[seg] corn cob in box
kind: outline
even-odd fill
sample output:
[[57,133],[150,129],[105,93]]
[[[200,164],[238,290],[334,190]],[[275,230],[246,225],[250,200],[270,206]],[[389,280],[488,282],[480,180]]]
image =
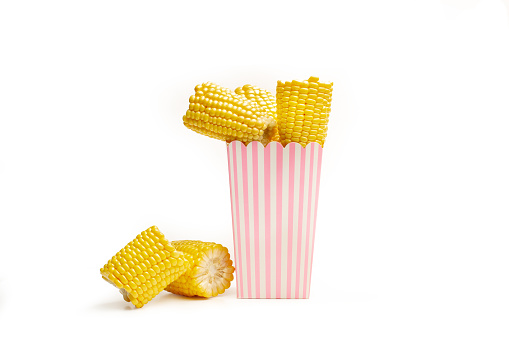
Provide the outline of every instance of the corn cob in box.
[[152,226],[137,236],[134,240],[130,242],[107,262],[100,271],[104,279],[118,288],[126,301],[133,303],[139,309],[154,297],[186,271],[189,267],[189,263],[185,258],[181,252],[176,250],[163,235],[156,226]]
[[176,280],[166,287],[166,291],[186,296],[190,296],[213,297],[223,293],[226,289],[230,287],[230,283],[233,279],[234,268],[227,248],[212,242],[208,242],[184,240],[170,242],[177,250],[182,252],[184,256],[190,263],[190,268]]
[[277,115],[278,129],[280,137],[280,141],[284,146],[291,142],[295,142],[299,143],[304,147],[310,142],[317,142],[323,147],[327,133],[327,127],[331,108],[332,90],[333,83],[327,83],[319,82],[319,78],[315,77],[311,77],[306,81],[292,81],[284,82],[278,81],[276,89]]
[[[250,100],[254,101],[272,117],[276,122],[276,99],[274,95],[268,91],[264,89],[251,85],[247,84],[242,87],[235,88],[235,93],[243,96]],[[279,141],[279,134],[276,127],[274,135],[270,141]]]
[[184,125],[195,132],[217,139],[229,142],[236,140],[242,141],[246,144],[252,141],[260,141],[265,145],[272,140],[277,127],[277,123],[264,108],[260,107],[256,102],[251,100],[228,89],[209,82],[195,86],[195,94],[190,97],[189,102],[189,108],[183,118]]

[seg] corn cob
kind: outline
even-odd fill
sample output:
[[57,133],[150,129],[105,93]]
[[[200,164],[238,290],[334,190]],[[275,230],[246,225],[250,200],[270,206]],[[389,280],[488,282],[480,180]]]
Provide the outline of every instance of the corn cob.
[[331,104],[333,83],[325,83],[319,82],[319,78],[315,77],[311,77],[306,81],[292,81],[284,82],[278,81],[276,89],[277,114],[278,128],[281,142],[284,146],[290,142],[295,142],[299,143],[304,147],[310,142],[317,142],[323,147],[327,133],[329,116]]
[[116,286],[124,297],[125,301],[133,303],[137,308],[141,308],[149,301],[159,293],[168,285],[175,280],[189,268],[189,263],[182,254],[173,247],[156,226],[152,226],[137,236],[134,240],[130,242],[107,262],[100,270],[103,279]]
[[182,252],[190,264],[190,269],[168,286],[165,289],[166,291],[186,296],[213,297],[223,293],[226,289],[230,287],[230,283],[233,279],[234,268],[227,248],[219,244],[208,242],[185,240],[183,241],[174,241],[171,243],[177,250]]
[[277,125],[276,121],[263,109],[254,101],[249,100],[242,96],[235,93],[228,89],[209,82],[195,86],[195,94],[190,97],[189,102],[189,108],[183,118],[184,125],[195,132],[217,139],[229,142],[236,140],[242,141],[246,144],[252,141],[259,141],[266,145],[272,138],[275,132]]
[[[242,87],[235,88],[235,94],[241,95],[250,100],[254,101],[272,117],[276,122],[276,99],[274,95],[268,91],[258,87],[247,84]],[[274,135],[270,141],[279,141],[279,134],[276,127]]]

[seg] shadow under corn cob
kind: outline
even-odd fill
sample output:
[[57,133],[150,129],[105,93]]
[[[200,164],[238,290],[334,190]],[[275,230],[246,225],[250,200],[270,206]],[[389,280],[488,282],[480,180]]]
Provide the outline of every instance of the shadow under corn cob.
[[285,146],[291,142],[296,142],[300,144],[304,147],[310,142],[317,142],[323,147],[327,135],[329,115],[331,109],[332,89],[333,83],[327,83],[319,82],[319,77],[311,77],[306,81],[290,81],[284,82],[278,81],[276,89],[277,115],[278,129],[280,137],[280,142]]

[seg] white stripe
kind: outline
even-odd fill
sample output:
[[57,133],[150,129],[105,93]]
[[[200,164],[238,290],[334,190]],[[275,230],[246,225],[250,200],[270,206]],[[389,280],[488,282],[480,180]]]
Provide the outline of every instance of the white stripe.
[[306,297],[309,297],[310,286],[311,276],[312,256],[314,236],[314,229],[315,223],[314,223],[316,212],[315,207],[317,184],[317,177],[318,177],[317,173],[318,165],[317,167],[318,159],[318,150],[317,145],[313,143],[311,146],[313,147],[314,155],[312,162],[313,170],[312,185],[311,200],[312,198],[311,209],[310,230],[311,234],[310,234],[308,246],[309,250],[308,259],[307,285]]
[[249,253],[250,262],[249,263],[251,279],[250,283],[251,285],[251,297],[255,297],[255,276],[254,253],[254,218],[253,195],[253,173],[252,152],[252,148],[255,143],[250,143],[247,148],[247,158],[248,182],[248,187],[249,199],[248,203],[249,223],[249,244],[250,248]]
[[[232,143],[228,144],[229,154],[229,162],[230,166],[229,170],[230,176],[231,200],[232,208],[232,224],[234,245],[235,267],[237,267],[237,262],[239,255],[237,251],[238,247],[237,240],[237,231],[236,233],[237,221],[236,208],[235,204],[236,200],[235,188],[234,175],[234,166],[237,165],[233,163],[233,156]],[[236,278],[237,289],[240,290],[240,286],[238,284],[239,280],[238,277],[238,270],[234,273],[236,273]],[[237,291],[237,295],[239,295],[239,291]]]
[[299,285],[298,298],[304,298],[304,277],[306,254],[306,250],[305,246],[306,244],[307,228],[308,222],[307,224],[308,206],[309,179],[310,169],[310,153],[309,149],[306,149],[305,160],[304,184],[303,197],[302,232],[301,253],[301,268],[299,280]]
[[265,282],[266,278],[265,269],[266,271],[265,260],[265,199],[264,184],[265,186],[264,177],[264,148],[259,144],[258,151],[258,170],[259,204],[258,203],[259,209],[259,253],[260,275],[260,279],[258,283],[260,284],[260,298],[266,298],[266,286]]
[[282,181],[283,179],[282,188],[282,228],[281,265],[281,298],[287,298],[287,286],[288,258],[288,210],[289,188],[289,146],[283,149],[283,162]]
[[276,205],[277,197],[276,191],[277,183],[277,144],[272,142],[270,149],[270,179],[271,199],[270,204],[271,208],[270,213],[270,230],[271,234],[270,236],[271,242],[270,247],[271,245],[271,278],[270,276],[271,284],[271,293],[270,298],[276,298],[276,262],[277,258],[276,253],[276,214],[277,203]]
[[295,150],[295,162],[294,166],[295,170],[294,175],[294,196],[293,223],[293,228],[292,251],[292,264],[291,293],[291,297],[294,298],[295,296],[297,263],[297,251],[298,229],[299,205],[300,165],[301,153],[301,149],[300,145],[296,145]]
[[238,217],[239,225],[239,230],[241,246],[241,250],[239,254],[240,255],[239,259],[241,263],[242,270],[241,275],[241,289],[243,297],[245,298],[247,289],[246,286],[247,281],[246,266],[246,250],[245,246],[246,240],[244,226],[245,228],[244,217],[244,210],[243,187],[242,158],[242,145],[238,145],[237,150],[237,177],[238,193],[239,213]]

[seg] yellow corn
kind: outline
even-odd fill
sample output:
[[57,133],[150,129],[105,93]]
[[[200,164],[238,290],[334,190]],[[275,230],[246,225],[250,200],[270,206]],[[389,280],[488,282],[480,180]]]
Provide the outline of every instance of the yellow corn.
[[130,242],[107,262],[100,270],[103,279],[114,285],[119,289],[125,300],[134,304],[139,309],[159,293],[167,286],[185,272],[189,267],[189,263],[182,254],[173,247],[156,226],[152,226],[137,236],[134,240]]
[[227,248],[219,244],[208,242],[184,240],[170,242],[177,250],[182,252],[190,264],[190,269],[168,286],[164,290],[177,294],[188,296],[213,297],[223,293],[226,289],[230,287],[230,283],[233,279],[234,268]]
[[310,142],[317,142],[323,147],[327,134],[329,115],[331,109],[332,89],[333,83],[325,83],[319,82],[319,78],[315,77],[311,77],[306,81],[292,81],[284,82],[278,81],[276,89],[277,117],[278,129],[280,136],[280,141],[284,146],[291,142],[295,142],[299,143],[304,147]]
[[254,101],[246,99],[243,95],[239,95],[228,89],[209,82],[195,86],[195,94],[190,97],[189,102],[189,108],[183,118],[184,125],[195,132],[217,139],[229,142],[237,140],[241,141],[247,144],[252,141],[260,141],[265,145],[270,142],[275,132],[277,125],[276,121],[263,109]]
[[[264,89],[251,85],[247,84],[242,87],[235,88],[235,93],[243,96],[250,100],[254,101],[263,109],[276,121],[276,99],[274,95],[268,91]],[[279,141],[279,133],[276,129],[271,141]]]

